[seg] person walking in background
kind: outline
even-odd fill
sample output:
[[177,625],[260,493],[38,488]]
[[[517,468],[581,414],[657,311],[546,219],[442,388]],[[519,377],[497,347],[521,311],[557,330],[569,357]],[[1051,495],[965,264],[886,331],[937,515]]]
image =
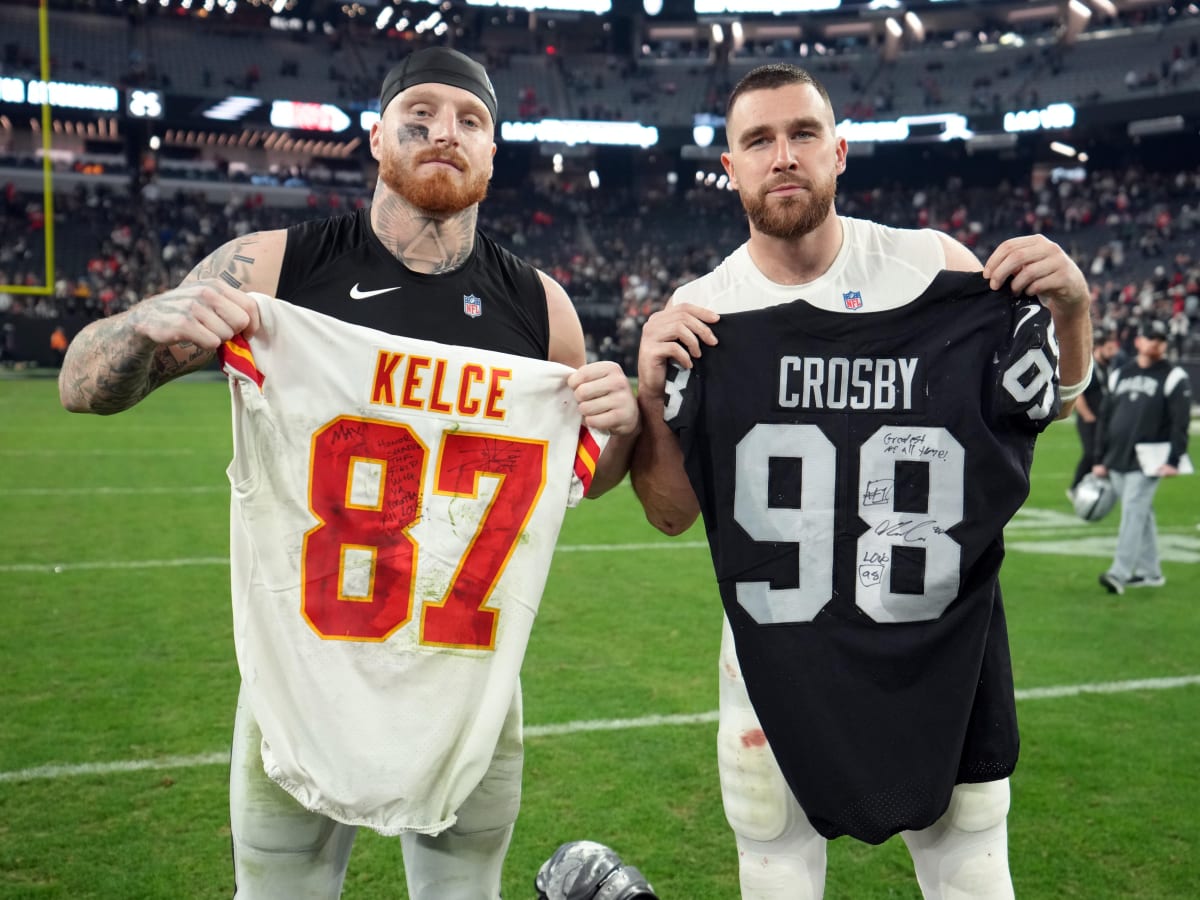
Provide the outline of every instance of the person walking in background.
[[875,844],[902,832],[926,898],[1011,898],[1006,823],[1018,742],[1012,674],[998,583],[1004,525],[1028,491],[1034,436],[1086,387],[1091,355],[1090,293],[1084,276],[1061,248],[1041,235],[1008,239],[982,264],[966,246],[939,231],[897,229],[837,214],[833,199],[848,157],[826,89],[801,67],[776,63],[755,68],[735,87],[727,103],[725,168],[749,218],[749,239],[710,273],[684,286],[643,328],[638,369],[642,426],[631,467],[632,483],[650,522],[669,535],[685,531],[702,510],[725,613],[720,659],[718,766],[726,817],[735,834],[743,900],[800,900],[824,895],[827,840],[846,834]]
[[1093,336],[1093,363],[1092,376],[1086,389],[1077,399],[1075,405],[1075,422],[1081,445],[1081,455],[1070,486],[1067,492],[1068,499],[1073,499],[1075,489],[1086,474],[1090,473],[1096,461],[1095,451],[1097,422],[1103,401],[1107,393],[1107,383],[1112,363],[1121,348],[1114,332],[1097,329]]
[[[357,825],[400,837],[412,900],[499,900],[502,868],[519,806],[523,760],[520,667],[569,491],[594,467],[590,495],[596,497],[624,477],[639,417],[628,380],[615,362],[586,363],[581,324],[563,287],[477,230],[478,209],[492,174],[498,101],[484,67],[457,51],[436,47],[414,51],[386,75],[369,142],[380,173],[370,209],[237,238],[208,256],[175,288],[85,327],[70,345],[59,380],[61,402],[70,411],[108,414],[128,409],[161,385],[208,364],[220,350],[234,395],[231,549],[235,646],[242,683],[235,719],[229,795],[237,900],[333,900],[340,895]],[[581,420],[611,435],[601,455],[572,462]]]
[[[1120,499],[1121,513],[1116,553],[1108,569],[1099,576],[1099,583],[1110,593],[1122,595],[1127,587],[1160,587],[1166,583],[1159,556],[1153,500],[1161,479],[1179,475],[1186,456],[1192,396],[1189,377],[1184,369],[1167,361],[1168,328],[1162,321],[1143,319],[1135,339],[1136,357],[1111,373],[1098,425],[1094,474],[1110,477]],[[1147,444],[1156,444],[1159,458],[1155,458]]]

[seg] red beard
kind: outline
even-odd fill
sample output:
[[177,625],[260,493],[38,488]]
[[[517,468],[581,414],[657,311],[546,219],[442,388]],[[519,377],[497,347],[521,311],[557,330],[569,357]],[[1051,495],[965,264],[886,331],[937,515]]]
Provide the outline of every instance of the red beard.
[[[406,167],[393,155],[385,154],[380,161],[379,178],[393,191],[419,210],[436,215],[452,215],[482,201],[486,197],[489,179],[486,172],[472,174],[469,164],[461,155],[427,151],[418,157],[411,168]],[[420,170],[421,163],[435,159],[447,160],[460,168],[458,173],[438,167]]]

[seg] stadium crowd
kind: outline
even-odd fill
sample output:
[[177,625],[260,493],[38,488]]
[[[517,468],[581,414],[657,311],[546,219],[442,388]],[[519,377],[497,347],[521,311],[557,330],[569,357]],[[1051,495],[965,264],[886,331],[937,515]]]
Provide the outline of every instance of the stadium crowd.
[[[1130,345],[1139,319],[1149,316],[1170,322],[1172,359],[1197,355],[1193,342],[1200,319],[1200,203],[1200,169],[1166,173],[1137,170],[1094,172],[1082,181],[1049,181],[1039,188],[1005,184],[993,188],[967,187],[954,180],[920,189],[889,187],[867,191],[841,190],[838,211],[903,227],[935,227],[957,237],[984,259],[1003,238],[1020,233],[1044,233],[1063,245],[1090,278],[1096,324],[1115,330]],[[711,268],[740,242],[743,214],[733,193],[700,185],[667,186],[660,190],[566,190],[550,183],[528,191],[497,189],[482,206],[481,227],[562,283],[581,313],[591,350],[599,357],[616,359],[632,372],[642,322],[665,303],[675,288]],[[294,218],[294,211],[276,209],[257,195],[219,205],[187,192],[172,197],[146,190],[137,198],[107,189],[81,187],[56,196],[57,278],[50,297],[0,292],[0,314],[90,319],[110,315],[179,281],[204,255],[229,238],[255,231],[283,227]],[[19,192],[10,184],[3,189],[0,225],[0,284],[37,284],[41,282],[44,215],[40,198]],[[315,217],[369,202],[364,194],[328,192],[309,196],[309,212]]]

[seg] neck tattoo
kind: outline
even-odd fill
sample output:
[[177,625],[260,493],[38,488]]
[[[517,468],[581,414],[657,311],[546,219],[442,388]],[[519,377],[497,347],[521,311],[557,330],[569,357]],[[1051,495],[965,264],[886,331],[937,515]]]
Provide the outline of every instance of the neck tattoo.
[[455,270],[465,262],[473,248],[478,209],[474,206],[445,218],[437,218],[419,210],[380,183],[376,190],[372,208],[372,224],[379,239],[394,256],[412,270],[426,274],[437,274]]

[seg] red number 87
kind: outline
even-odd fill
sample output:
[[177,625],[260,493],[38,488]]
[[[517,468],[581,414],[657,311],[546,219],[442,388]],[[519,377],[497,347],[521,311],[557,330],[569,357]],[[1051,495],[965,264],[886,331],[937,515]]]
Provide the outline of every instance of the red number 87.
[[[310,626],[323,638],[359,641],[383,641],[411,620],[419,547],[407,531],[422,518],[427,448],[408,425],[346,416],[331,421],[313,434],[308,507],[319,523],[304,535],[301,562],[301,609]],[[545,483],[546,442],[449,431],[442,436],[432,483],[434,494],[480,499],[480,476],[496,478],[498,482],[443,596],[422,602],[420,640],[425,645],[483,649],[493,649],[499,611],[485,606],[531,515]]]

